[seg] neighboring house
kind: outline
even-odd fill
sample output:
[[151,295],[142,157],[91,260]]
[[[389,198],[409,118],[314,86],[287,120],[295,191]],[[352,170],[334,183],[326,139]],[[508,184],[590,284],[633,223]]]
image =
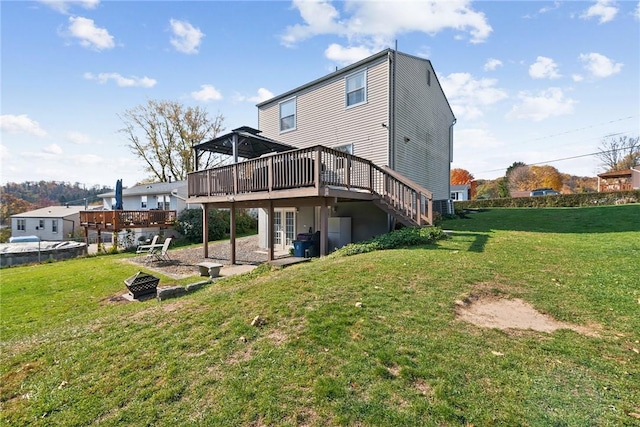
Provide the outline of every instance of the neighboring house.
[[471,184],[465,184],[463,185],[451,185],[451,200],[456,201],[462,201],[471,200]]
[[432,224],[432,211],[451,212],[450,165],[452,161],[453,127],[456,120],[429,60],[387,49],[370,57],[261,103],[257,105],[260,131],[245,127],[195,146],[196,154],[206,151],[233,155],[248,160],[223,167],[191,173],[188,178],[188,201],[203,204],[205,210],[211,207],[259,207],[260,246],[285,251],[301,233],[321,231],[321,255],[346,242],[364,240],[389,231],[399,222],[410,225]]
[[[259,104],[259,126],[263,136],[300,148],[306,148],[319,144],[367,159],[380,166],[387,166],[433,193],[434,209],[447,214],[450,209],[450,166],[452,159],[453,127],[455,118],[430,61],[388,49],[361,61]],[[336,214],[352,217],[353,240],[363,240],[388,231],[390,226],[385,212],[371,210],[370,202],[355,203],[351,201],[336,206]],[[287,245],[296,234],[320,226],[312,219],[319,217],[306,209],[295,210],[282,208],[276,219],[286,235],[283,239]],[[262,210],[258,220],[263,232],[266,212]],[[262,231],[260,241],[262,246],[266,246],[266,237]]]
[[69,239],[71,236],[75,236],[77,232],[81,231],[79,217],[79,212],[85,209],[79,206],[51,206],[11,216],[11,237],[26,236],[37,236],[43,241],[61,241]]
[[[128,188],[123,189],[123,210],[147,211],[148,210],[175,210],[178,214],[187,207],[186,199],[187,197],[187,182],[183,180],[182,181],[164,182],[153,183],[138,185]],[[116,199],[115,191],[101,194],[97,196],[103,199],[103,207],[106,211],[115,209]]]
[[598,192],[624,191],[640,189],[640,165],[634,168],[623,170],[603,173],[598,175]]
[[[97,234],[96,240],[103,241],[102,232],[117,232],[120,245],[131,246],[141,241],[149,240],[155,235],[169,230],[173,225],[179,213],[189,206],[186,201],[187,195],[187,181],[183,181],[149,183],[122,189],[122,210],[116,210],[116,191],[109,192],[97,195],[104,200],[102,210],[84,211],[80,213],[80,224],[84,229],[88,240]],[[176,234],[173,229],[170,234]]]

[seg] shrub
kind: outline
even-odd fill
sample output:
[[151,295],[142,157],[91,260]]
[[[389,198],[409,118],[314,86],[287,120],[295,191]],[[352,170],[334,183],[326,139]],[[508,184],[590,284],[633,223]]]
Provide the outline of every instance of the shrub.
[[457,201],[454,203],[456,214],[459,210],[498,207],[512,207],[516,208],[529,207],[537,208],[540,207],[574,207],[604,205],[613,205],[619,203],[620,200],[630,201],[631,200],[640,200],[640,190],[634,190],[632,191],[609,192],[597,193],[586,193],[533,197],[505,198],[477,200],[463,201]]
[[[202,242],[202,209],[186,209],[179,215],[176,227],[176,231],[183,235],[186,240],[193,243]],[[212,241],[219,240],[229,235],[230,231],[230,210],[223,210],[211,209],[208,214],[208,241]],[[238,210],[236,216],[236,233],[246,234],[257,231],[257,220],[245,210]]]
[[440,227],[407,227],[378,236],[363,242],[349,244],[333,252],[330,256],[347,256],[381,250],[429,244],[447,237]]

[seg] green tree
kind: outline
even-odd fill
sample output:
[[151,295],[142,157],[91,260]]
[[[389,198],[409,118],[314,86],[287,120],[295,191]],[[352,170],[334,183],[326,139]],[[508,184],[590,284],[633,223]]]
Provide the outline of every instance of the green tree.
[[[176,226],[176,230],[184,236],[189,241],[195,243],[202,242],[202,226],[203,209],[185,209],[180,213]],[[229,235],[230,231],[230,214],[229,210],[221,210],[211,209],[208,213],[208,241],[212,241],[219,240]],[[257,232],[257,219],[249,214],[247,210],[236,210],[236,232],[239,234],[247,234]]]
[[[224,117],[220,114],[211,120],[206,110],[199,107],[186,107],[177,101],[157,100],[148,100],[147,105],[140,105],[125,111],[120,117],[125,126],[119,131],[127,136],[130,150],[146,164],[145,170],[150,174],[150,179],[155,181],[166,182],[173,178],[177,180],[185,180],[188,173],[195,170],[195,156],[192,146],[215,137],[224,130],[223,125]],[[206,168],[217,166],[223,162],[223,156],[209,153],[202,159],[205,163],[199,166]]]

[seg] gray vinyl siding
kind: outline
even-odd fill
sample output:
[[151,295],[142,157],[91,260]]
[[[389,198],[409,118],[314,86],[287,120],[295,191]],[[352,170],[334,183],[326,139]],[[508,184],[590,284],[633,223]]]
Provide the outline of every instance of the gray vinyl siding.
[[[396,89],[395,104],[396,108],[395,139],[395,170],[433,192],[435,199],[449,199],[450,166],[451,156],[449,132],[454,116],[436,77],[430,61],[397,52],[396,73]],[[428,73],[430,73],[430,86],[428,82]]]
[[[354,149],[353,154],[370,160],[379,165],[388,165],[388,130],[381,125],[388,122],[389,94],[389,71],[388,56],[384,55],[355,69],[351,69],[287,96],[296,98],[296,130],[279,133],[279,113],[278,102],[283,100],[279,98],[259,106],[259,128],[264,136],[301,148],[322,145],[329,147],[348,144],[353,144]],[[367,103],[347,109],[345,101],[345,77],[364,69],[367,71]]]

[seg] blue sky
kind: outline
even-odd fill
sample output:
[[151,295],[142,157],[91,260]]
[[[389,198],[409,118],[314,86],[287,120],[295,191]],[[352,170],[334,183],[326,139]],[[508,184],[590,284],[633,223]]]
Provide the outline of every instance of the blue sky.
[[397,43],[402,52],[430,59],[458,120],[454,128],[454,166],[467,169],[478,178],[492,179],[504,174],[504,169],[517,160],[530,164],[550,164],[565,173],[591,177],[603,170],[594,155],[604,137],[640,136],[640,3],[636,1],[463,1],[303,1],[205,2],[88,0],[84,1],[1,1],[1,183],[51,180],[113,186],[119,177],[127,188],[146,178],[141,162],[128,150],[119,114],[149,100],[173,100],[207,109],[211,116],[224,115],[226,131],[244,125],[257,127],[257,103],[296,87]]

